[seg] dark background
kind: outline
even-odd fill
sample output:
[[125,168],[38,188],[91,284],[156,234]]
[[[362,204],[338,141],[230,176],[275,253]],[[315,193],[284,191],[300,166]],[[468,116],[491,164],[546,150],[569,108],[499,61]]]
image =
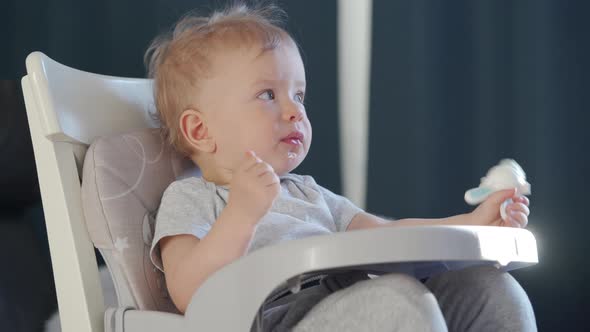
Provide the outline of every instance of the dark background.
[[[540,331],[582,331],[589,309],[588,233],[586,174],[590,167],[588,123],[590,56],[590,2],[554,0],[475,0],[447,1],[423,0],[373,0],[373,23],[367,211],[393,217],[443,217],[471,210],[463,201],[464,190],[478,185],[480,177],[503,157],[515,158],[523,167],[532,185],[530,227],[538,241],[540,264],[513,273],[531,297]],[[153,36],[167,29],[179,16],[194,8],[216,8],[225,1],[185,0],[81,1],[3,0],[0,6],[0,154],[0,260],[4,263],[0,275],[0,331],[37,331],[56,305],[35,171],[19,81],[25,73],[24,59],[31,51],[40,50],[57,61],[81,70],[119,76],[144,77],[143,53]],[[314,144],[306,161],[297,171],[313,175],[319,183],[339,193],[341,189],[339,162],[339,142],[337,104],[337,1],[285,0],[279,2],[289,15],[288,28],[302,46],[308,81],[308,112],[314,127]]]

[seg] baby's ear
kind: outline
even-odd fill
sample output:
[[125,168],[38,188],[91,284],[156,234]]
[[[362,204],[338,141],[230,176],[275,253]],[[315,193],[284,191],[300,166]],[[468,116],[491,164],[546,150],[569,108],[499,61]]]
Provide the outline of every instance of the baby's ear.
[[192,109],[186,109],[181,115],[179,121],[181,133],[188,144],[198,151],[210,153],[215,151],[215,142],[213,138],[209,136],[207,124],[203,116],[202,112]]

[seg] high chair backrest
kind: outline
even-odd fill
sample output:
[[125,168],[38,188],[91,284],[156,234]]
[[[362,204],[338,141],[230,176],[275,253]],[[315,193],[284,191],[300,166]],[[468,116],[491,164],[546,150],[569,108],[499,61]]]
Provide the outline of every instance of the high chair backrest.
[[99,137],[91,144],[84,159],[81,198],[86,224],[94,246],[99,249],[113,278],[119,306],[158,311],[177,312],[168,295],[163,273],[154,267],[149,256],[154,230],[155,215],[164,191],[169,184],[191,168],[191,163],[173,151],[162,139],[158,129],[146,129],[128,133]]
[[[152,80],[124,78],[93,74],[59,64],[40,52],[35,52],[26,57],[27,73],[22,82],[40,184],[60,313],[61,324],[64,331],[103,331],[104,306],[93,245],[100,249],[113,276],[120,305],[145,309],[175,311],[165,293],[162,275],[151,266],[146,249],[151,239],[151,221],[162,193],[168,184],[191,168],[191,163],[168,148],[161,140],[153,114]],[[85,176],[81,182],[82,168]]]

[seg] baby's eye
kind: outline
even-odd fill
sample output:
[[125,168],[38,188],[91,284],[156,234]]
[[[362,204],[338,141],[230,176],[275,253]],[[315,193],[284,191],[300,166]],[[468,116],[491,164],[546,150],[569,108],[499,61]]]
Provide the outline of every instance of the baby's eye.
[[264,100],[274,100],[275,98],[275,96],[273,91],[269,89],[270,90],[266,90],[260,94],[259,94],[257,98]]
[[304,102],[304,93],[302,92],[300,92],[295,95],[295,100],[298,101],[298,102],[303,104]]

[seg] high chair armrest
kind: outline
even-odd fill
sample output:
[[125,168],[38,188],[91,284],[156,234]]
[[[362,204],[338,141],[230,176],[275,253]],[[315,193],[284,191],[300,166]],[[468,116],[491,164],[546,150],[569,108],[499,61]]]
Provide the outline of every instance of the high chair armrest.
[[421,278],[446,270],[481,264],[493,264],[507,271],[538,263],[536,242],[532,233],[523,229],[477,226],[410,226],[404,227],[388,227],[340,233],[324,236],[318,236],[295,240],[260,249],[226,266],[211,276],[195,293],[185,313],[187,326],[204,331],[249,331],[258,309],[269,294],[286,280],[304,274],[339,269],[361,268],[378,273],[397,272],[410,273]]

